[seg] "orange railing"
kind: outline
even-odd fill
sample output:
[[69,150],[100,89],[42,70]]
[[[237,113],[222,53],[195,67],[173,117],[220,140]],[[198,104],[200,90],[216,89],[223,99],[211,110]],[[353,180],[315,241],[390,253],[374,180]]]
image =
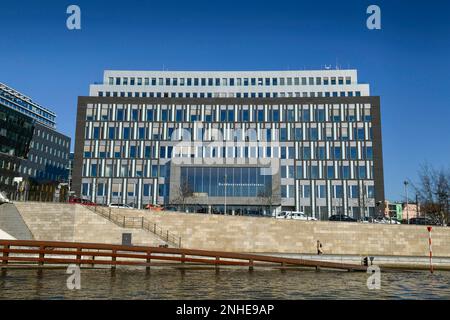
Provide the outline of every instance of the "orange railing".
[[149,268],[153,261],[178,262],[192,264],[202,264],[220,266],[245,266],[251,269],[256,266],[276,267],[285,266],[296,266],[320,268],[342,269],[352,271],[366,271],[367,267],[359,265],[279,257],[219,251],[173,248],[137,246],[129,246],[106,244],[24,240],[0,240],[0,267],[6,267],[12,265],[27,265],[31,264],[39,266],[50,265],[66,265],[70,264],[85,265],[106,265],[114,268],[118,265],[137,266],[145,266]]

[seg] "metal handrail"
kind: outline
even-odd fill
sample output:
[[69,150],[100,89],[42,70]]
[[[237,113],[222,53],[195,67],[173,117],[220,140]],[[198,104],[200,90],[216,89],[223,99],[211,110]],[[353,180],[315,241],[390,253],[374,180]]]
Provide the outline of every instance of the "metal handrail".
[[179,248],[181,248],[181,237],[175,235],[168,230],[165,230],[160,226],[155,223],[144,217],[128,217],[124,215],[117,213],[112,212],[111,208],[106,209],[106,208],[98,206],[83,206],[90,210],[107,219],[117,225],[124,228],[129,228],[142,229],[150,232],[154,234],[167,243]]

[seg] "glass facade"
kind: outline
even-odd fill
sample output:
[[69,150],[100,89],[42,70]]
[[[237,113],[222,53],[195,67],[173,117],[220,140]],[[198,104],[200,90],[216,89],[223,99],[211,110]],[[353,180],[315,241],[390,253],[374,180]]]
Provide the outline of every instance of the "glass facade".
[[187,185],[189,189],[194,193],[201,193],[206,194],[211,197],[248,197],[271,196],[272,192],[272,176],[263,174],[261,168],[255,167],[182,167],[180,176],[181,184]]
[[13,179],[19,175],[20,163],[28,157],[31,140],[33,135],[34,125],[32,119],[16,111],[4,106],[0,102],[0,191],[13,192],[18,187],[14,186]]
[[0,84],[0,103],[9,108],[15,110],[32,118],[38,122],[50,127],[55,128],[56,124],[55,120],[56,118],[56,114],[49,110],[33,102],[32,100],[13,89],[1,83]]

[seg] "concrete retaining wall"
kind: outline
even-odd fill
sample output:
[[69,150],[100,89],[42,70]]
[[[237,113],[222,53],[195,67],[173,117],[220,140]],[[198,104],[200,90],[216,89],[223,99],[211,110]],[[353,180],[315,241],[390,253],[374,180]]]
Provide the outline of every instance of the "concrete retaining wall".
[[[257,218],[238,216],[228,216],[197,214],[146,212],[147,217],[163,227],[181,236],[183,247],[191,248],[246,252],[298,253],[311,254],[316,254],[316,241],[321,240],[325,254],[420,256],[428,256],[428,234],[426,226],[372,224],[337,222],[281,220],[272,218]],[[450,257],[450,227],[433,227],[433,252],[434,256]]]

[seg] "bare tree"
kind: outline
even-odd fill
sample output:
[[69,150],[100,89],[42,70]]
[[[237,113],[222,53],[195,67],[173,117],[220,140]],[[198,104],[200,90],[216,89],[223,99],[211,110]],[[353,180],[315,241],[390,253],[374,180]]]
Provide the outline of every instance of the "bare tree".
[[176,195],[171,202],[172,205],[180,205],[182,206],[182,210],[185,211],[187,200],[193,196],[193,191],[190,185],[187,181],[182,181],[177,191]]
[[273,206],[277,204],[279,198],[279,194],[277,197],[277,193],[278,187],[274,190],[272,190],[272,187],[273,186],[269,185],[264,188],[264,189],[259,191],[257,195],[261,200],[261,202],[262,206],[268,209],[271,214]]
[[449,215],[450,207],[449,209],[450,189],[450,169],[437,169],[431,166],[427,162],[421,165],[418,175],[420,180],[416,183],[411,183],[414,189],[420,202],[420,210],[433,220],[434,220],[440,224],[445,224],[449,222]]

